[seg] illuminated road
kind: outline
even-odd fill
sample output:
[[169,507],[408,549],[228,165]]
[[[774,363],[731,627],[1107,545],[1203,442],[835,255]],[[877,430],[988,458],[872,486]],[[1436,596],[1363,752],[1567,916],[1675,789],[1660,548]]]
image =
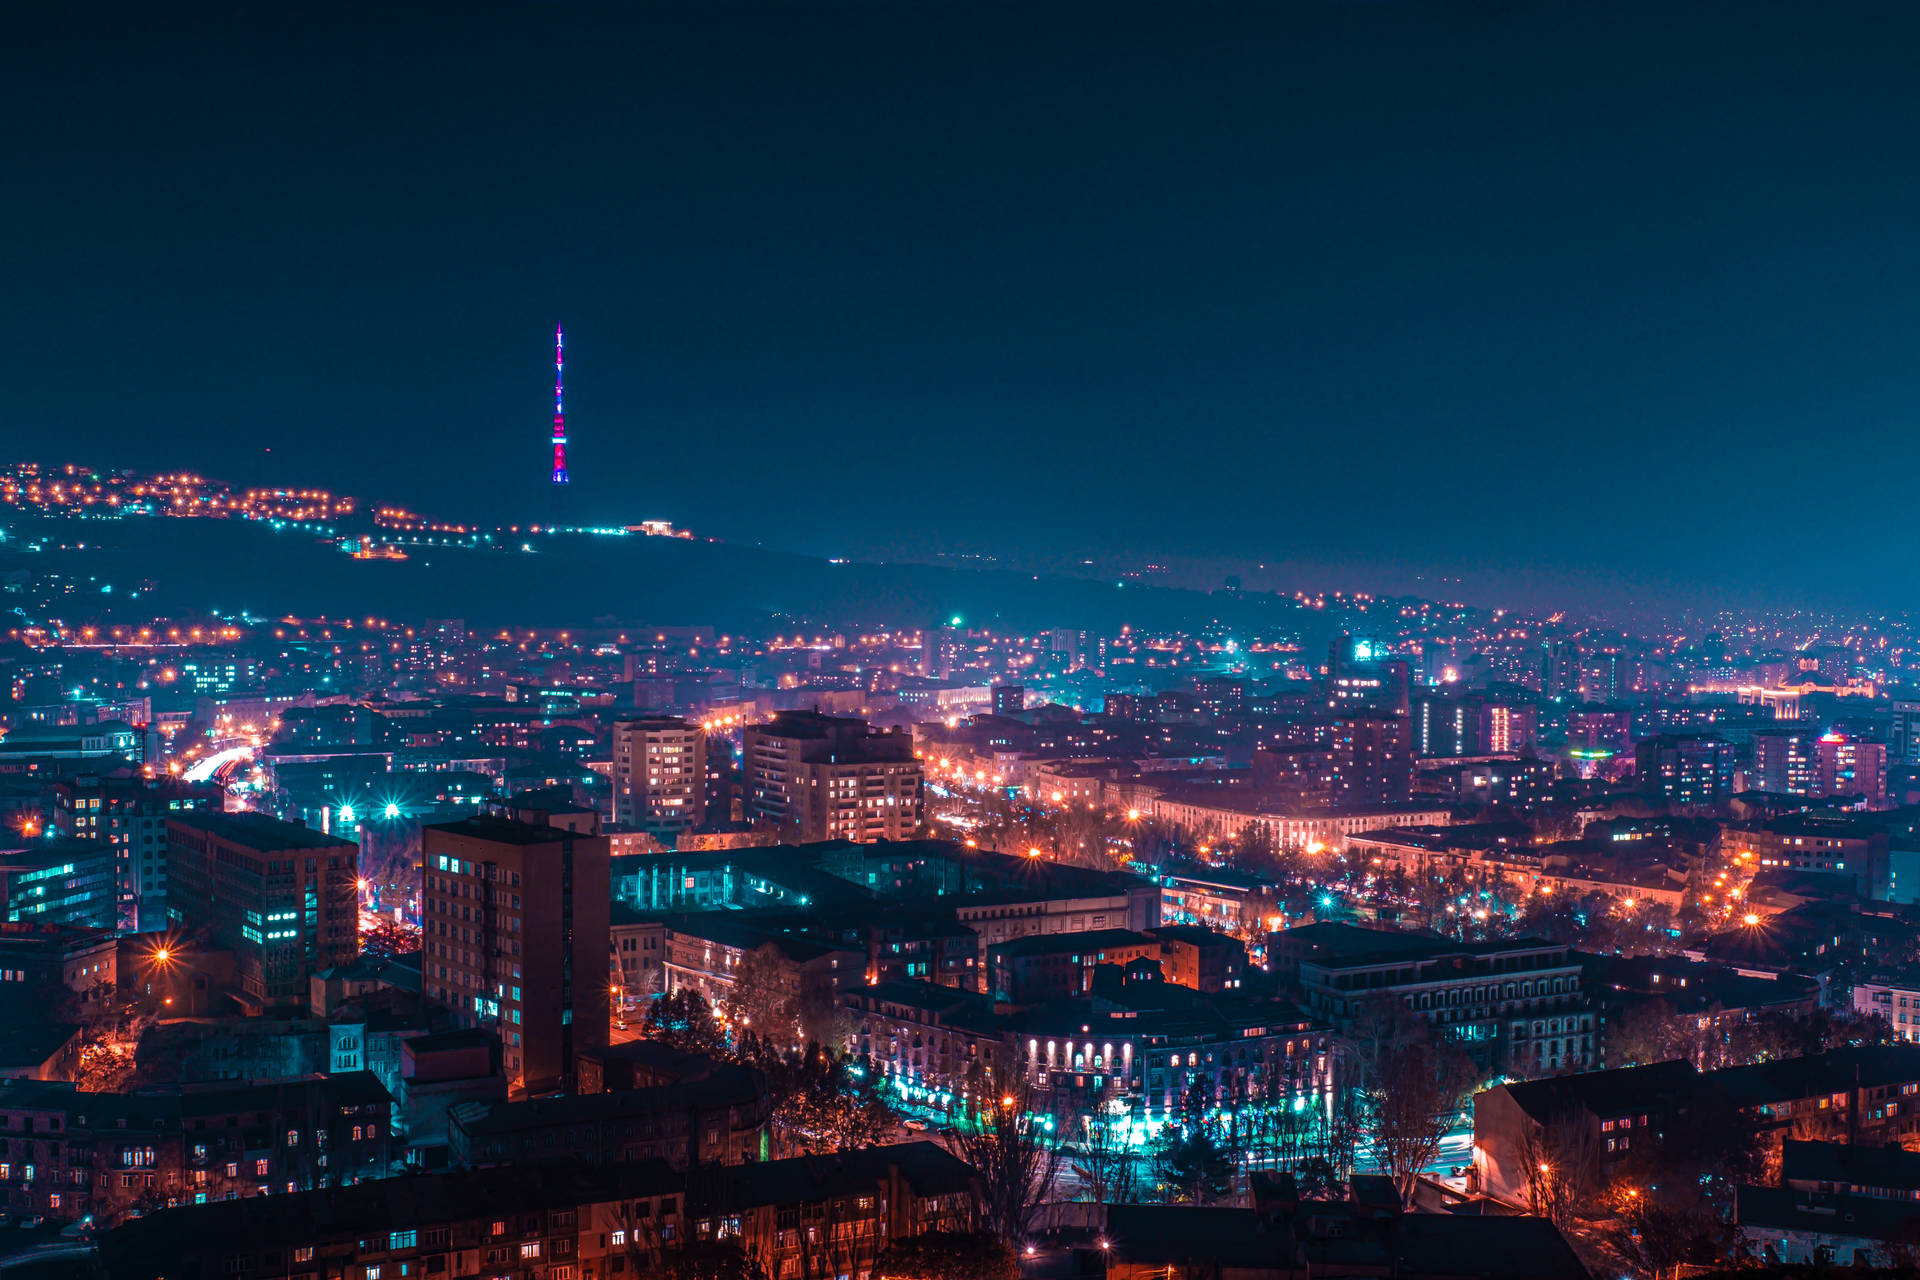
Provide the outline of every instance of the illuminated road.
[[255,749],[250,744],[225,749],[193,764],[182,775],[187,782],[208,782],[222,766],[252,760]]
[[1451,1176],[1454,1169],[1472,1166],[1473,1137],[1471,1113],[1468,1112],[1451,1127],[1441,1142],[1435,1158],[1422,1172],[1443,1177]]

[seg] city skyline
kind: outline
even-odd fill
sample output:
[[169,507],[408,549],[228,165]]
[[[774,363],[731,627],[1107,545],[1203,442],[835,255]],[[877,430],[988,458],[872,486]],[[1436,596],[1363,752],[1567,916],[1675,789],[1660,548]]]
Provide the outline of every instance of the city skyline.
[[0,1156],[0,1269],[44,1280],[1325,1280],[1911,1278],[1920,1234],[1920,611],[1908,602],[1920,258],[1910,250],[1920,8],[1887,0],[1159,0],[432,0],[360,13],[256,5],[22,14],[0,44],[0,105],[11,124],[0,274]]

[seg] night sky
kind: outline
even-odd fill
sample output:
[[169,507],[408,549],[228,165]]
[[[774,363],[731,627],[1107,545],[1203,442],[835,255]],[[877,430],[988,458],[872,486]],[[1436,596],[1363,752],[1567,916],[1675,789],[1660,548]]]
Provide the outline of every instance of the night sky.
[[552,326],[567,323],[576,512],[595,519],[669,517],[716,536],[833,555],[996,554],[1015,564],[1175,562],[1205,581],[1245,563],[1250,584],[1410,588],[1497,602],[1580,596],[1910,604],[1920,367],[1920,5],[1370,3],[1318,5],[890,4],[458,6],[400,17],[328,8],[333,24],[289,25],[280,5],[119,18],[51,6],[0,42],[0,105],[6,116],[0,413],[8,457],[194,468],[242,483],[317,483],[458,518],[544,515]]

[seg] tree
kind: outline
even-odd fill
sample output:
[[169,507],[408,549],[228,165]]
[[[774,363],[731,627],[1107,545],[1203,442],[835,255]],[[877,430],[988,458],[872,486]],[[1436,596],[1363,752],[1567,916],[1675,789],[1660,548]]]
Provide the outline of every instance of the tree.
[[1163,1196],[1168,1202],[1206,1205],[1218,1203],[1231,1197],[1238,1160],[1213,1123],[1203,1121],[1194,1123],[1170,1122],[1163,1127],[1152,1154],[1153,1169]]
[[[1317,1110],[1307,1110],[1304,1097],[1296,1100],[1290,1081],[1276,1080],[1262,1091],[1260,1099],[1245,1109],[1251,1122],[1245,1139],[1251,1161],[1281,1169],[1291,1169],[1308,1156],[1318,1117]],[[1276,1073],[1276,1065],[1269,1063],[1264,1072],[1271,1081]]]
[[1701,1202],[1690,1198],[1669,1198],[1621,1185],[1609,1193],[1606,1202],[1613,1218],[1603,1237],[1618,1254],[1638,1269],[1657,1276],[1684,1263],[1711,1260],[1718,1223]]
[[1899,1043],[1899,1037],[1886,1015],[1879,1013],[1861,1014],[1853,1011],[1820,1009],[1791,1023],[1799,1034],[1793,1051],[1801,1055],[1812,1055],[1841,1048]]
[[772,1106],[771,1121],[781,1155],[837,1153],[882,1144],[892,1133],[898,1117],[882,1098],[873,1076],[850,1058],[810,1044],[805,1050],[782,1049],[768,1041],[754,1037],[743,1040],[739,1058],[766,1074]]
[[814,1203],[805,1219],[808,1229],[798,1233],[797,1240],[799,1246],[798,1273],[807,1280],[823,1280],[869,1273],[885,1243],[884,1237],[870,1234],[865,1213],[856,1214],[851,1208],[854,1196],[838,1195]]
[[695,1240],[661,1254],[656,1270],[651,1273],[665,1280],[768,1280],[766,1271],[758,1262],[747,1256],[737,1241],[713,1241]]
[[683,988],[658,998],[648,1009],[643,1027],[643,1034],[682,1051],[716,1057],[724,1057],[727,1050],[726,1036],[715,1017],[711,1006],[704,996],[690,988]]
[[1366,1067],[1363,1088],[1367,1129],[1377,1164],[1392,1178],[1404,1201],[1409,1204],[1419,1172],[1434,1160],[1444,1138],[1470,1094],[1476,1076],[1470,1060],[1456,1050],[1424,1035],[1402,1038],[1385,1045]]
[[1310,1199],[1338,1199],[1343,1197],[1356,1160],[1363,1123],[1360,1106],[1364,1099],[1354,1087],[1332,1091],[1325,1113],[1316,1113],[1310,1140],[1309,1155],[1301,1167],[1298,1184],[1302,1197]]
[[1089,1200],[1098,1203],[1130,1203],[1138,1197],[1139,1157],[1132,1147],[1133,1122],[1124,1093],[1115,1082],[1109,1081],[1081,1121],[1080,1159],[1074,1169]]
[[1250,823],[1242,828],[1234,844],[1234,865],[1239,869],[1262,877],[1282,886],[1301,885],[1306,879],[1305,856],[1299,845],[1283,845],[1275,836],[1270,825],[1263,823]]
[[1346,1039],[1353,1051],[1354,1066],[1361,1082],[1379,1070],[1384,1058],[1396,1044],[1411,1040],[1428,1038],[1430,1033],[1425,1021],[1401,1000],[1390,996],[1362,997],[1358,1004]]
[[1045,1100],[1032,1086],[1028,1062],[1010,1046],[997,1053],[984,1055],[968,1068],[956,1096],[946,1141],[956,1155],[974,1168],[982,1182],[985,1225],[1018,1249],[1031,1237],[1038,1211],[1062,1163],[1063,1149],[1050,1136],[1044,1112]]
[[795,1006],[801,1038],[808,1043],[826,1046],[845,1046],[852,1039],[855,1023],[852,1013],[840,1000],[836,988],[822,984],[814,986],[803,986]]
[[1530,1211],[1565,1229],[1595,1190],[1600,1168],[1598,1137],[1583,1113],[1568,1112],[1541,1123],[1527,1123],[1521,1133],[1518,1155],[1527,1176],[1527,1191]]
[[[1168,1203],[1213,1204],[1230,1198],[1246,1145],[1246,1134],[1237,1125],[1224,1122],[1220,1112],[1210,1106],[1211,1098],[1206,1084],[1196,1079],[1183,1096],[1180,1113],[1161,1128],[1152,1152],[1152,1168],[1159,1193]],[[1235,1107],[1236,1118],[1245,1108]]]
[[1684,1262],[1704,1265],[1732,1261],[1732,1243],[1726,1225],[1730,1221],[1735,1188],[1742,1183],[1757,1183],[1764,1174],[1765,1154],[1756,1117],[1717,1089],[1706,1089],[1694,1095],[1654,1133],[1641,1130],[1628,1156],[1617,1164],[1606,1197],[1618,1220],[1609,1240],[1625,1256],[1650,1270],[1667,1269]]
[[1674,1060],[1696,1061],[1695,1037],[1666,1000],[1655,998],[1637,1002],[1606,1024],[1606,1061],[1621,1066],[1643,1065]]
[[800,1040],[799,1007],[794,994],[789,968],[771,946],[764,946],[746,954],[735,970],[733,980],[721,1002],[719,1010],[737,1038],[749,1033],[782,1046],[791,1046]]
[[1006,1241],[988,1232],[935,1231],[897,1240],[880,1254],[873,1271],[874,1280],[1018,1280],[1018,1257]]

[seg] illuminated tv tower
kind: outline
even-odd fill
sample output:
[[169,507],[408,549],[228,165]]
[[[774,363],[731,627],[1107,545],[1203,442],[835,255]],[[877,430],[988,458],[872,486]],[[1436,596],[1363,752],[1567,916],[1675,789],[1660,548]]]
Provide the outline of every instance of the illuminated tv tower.
[[552,433],[553,458],[552,465],[552,484],[558,486],[570,484],[566,458],[566,437],[563,402],[564,341],[562,328],[557,323],[555,339],[555,406]]

